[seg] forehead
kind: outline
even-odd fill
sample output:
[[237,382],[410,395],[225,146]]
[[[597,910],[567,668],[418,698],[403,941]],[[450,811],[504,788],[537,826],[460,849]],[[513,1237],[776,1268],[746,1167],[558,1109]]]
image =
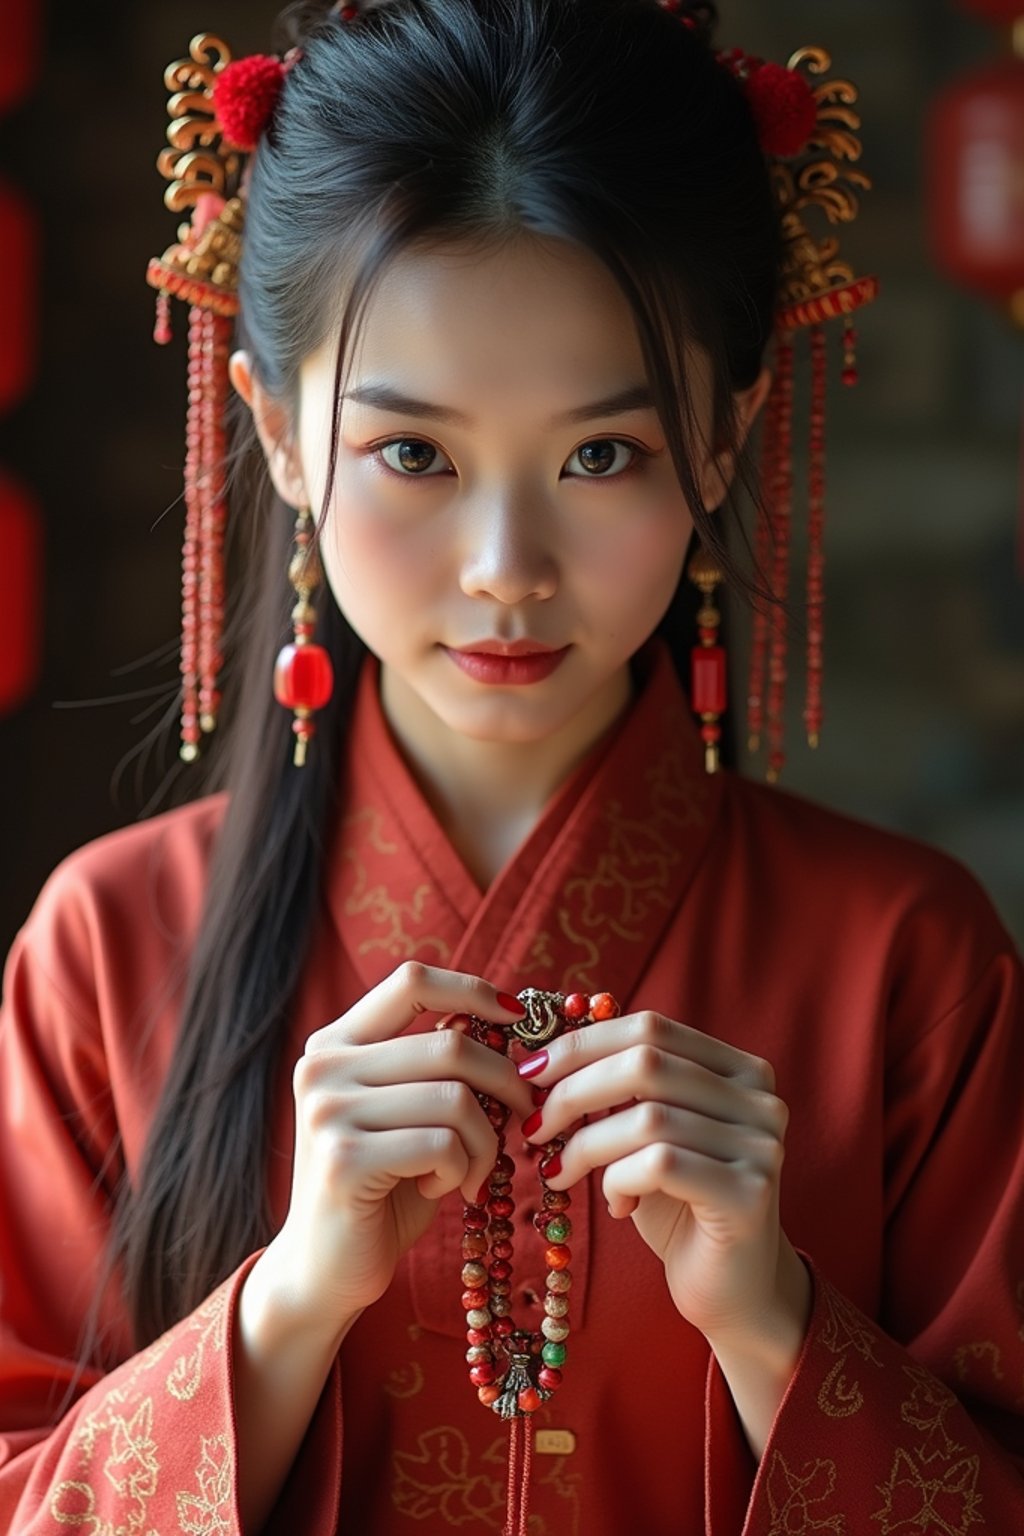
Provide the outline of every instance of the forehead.
[[[592,252],[565,240],[522,234],[495,245],[418,245],[399,254],[382,273],[368,302],[347,375],[351,387],[365,379],[382,380],[473,414],[492,403],[510,411],[543,415],[644,380],[647,372],[630,305],[609,271]],[[308,362],[317,371],[334,366],[334,336]]]

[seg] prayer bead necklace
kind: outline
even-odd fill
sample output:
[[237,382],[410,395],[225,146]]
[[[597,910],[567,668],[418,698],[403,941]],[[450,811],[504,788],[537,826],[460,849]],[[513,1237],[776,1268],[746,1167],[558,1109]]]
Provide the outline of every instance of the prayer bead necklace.
[[[513,1265],[512,1182],[516,1164],[507,1151],[505,1131],[511,1111],[497,1099],[476,1095],[498,1137],[498,1152],[491,1172],[475,1203],[463,1206],[462,1305],[466,1314],[469,1376],[480,1401],[511,1423],[507,1515],[503,1536],[526,1536],[528,1495],[533,1437],[523,1424],[559,1387],[567,1351],[571,1249],[570,1194],[547,1187],[546,1178],[558,1174],[565,1137],[554,1137],[542,1146],[538,1169],[543,1205],[533,1220],[546,1246],[545,1314],[539,1330],[517,1327],[510,1315]],[[619,1006],[609,993],[566,995],[529,988],[517,994],[526,1018],[503,1027],[471,1015],[456,1015],[437,1027],[453,1027],[506,1056],[517,1041],[535,1050],[563,1032],[619,1015]]]

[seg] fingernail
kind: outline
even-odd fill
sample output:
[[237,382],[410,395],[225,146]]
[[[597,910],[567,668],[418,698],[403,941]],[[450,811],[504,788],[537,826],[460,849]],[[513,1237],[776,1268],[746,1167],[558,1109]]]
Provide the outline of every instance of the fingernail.
[[561,1171],[562,1164],[560,1154],[556,1152],[539,1162],[538,1170],[542,1178],[546,1180],[556,1177]]
[[522,1078],[531,1078],[541,1073],[548,1064],[549,1056],[545,1049],[523,1059],[517,1066],[517,1071]]
[[541,1125],[542,1117],[542,1112],[538,1109],[533,1112],[522,1124],[522,1135],[527,1138],[535,1134]]
[[531,1085],[531,1093],[534,1104],[539,1107],[543,1106],[551,1092],[551,1088],[538,1085]]
[[481,1186],[477,1194],[475,1202],[478,1205],[484,1205],[489,1193],[489,1180],[486,1180]]
[[514,1013],[520,1017],[524,1016],[526,1011],[519,998],[509,993],[499,991],[497,994],[497,1000],[500,1006],[507,1011]]

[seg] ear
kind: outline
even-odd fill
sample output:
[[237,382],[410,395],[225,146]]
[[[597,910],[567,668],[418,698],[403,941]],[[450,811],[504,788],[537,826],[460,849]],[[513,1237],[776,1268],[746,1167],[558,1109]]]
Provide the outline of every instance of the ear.
[[228,368],[230,382],[252,412],[255,427],[266,457],[269,472],[276,491],[283,501],[297,510],[308,504],[302,468],[290,413],[265,391],[253,369],[251,355],[240,349],[231,355]]
[[723,450],[708,461],[702,487],[705,507],[717,509],[725,499],[735,474],[738,455],[744,446],[755,421],[770,392],[773,376],[769,368],[763,368],[752,386],[743,391],[734,392],[737,435],[736,450]]

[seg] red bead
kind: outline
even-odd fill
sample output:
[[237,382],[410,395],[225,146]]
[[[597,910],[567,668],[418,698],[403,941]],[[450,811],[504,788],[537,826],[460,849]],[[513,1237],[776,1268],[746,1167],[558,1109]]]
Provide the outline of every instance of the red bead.
[[547,1268],[553,1270],[561,1270],[567,1268],[571,1260],[571,1250],[564,1245],[553,1245],[546,1250],[545,1259]]
[[505,1316],[500,1316],[495,1319],[492,1327],[494,1335],[499,1338],[506,1337],[513,1332],[515,1326],[511,1317]]
[[507,1048],[508,1042],[508,1037],[504,1030],[496,1028],[492,1028],[487,1030],[485,1037],[485,1042],[488,1047],[499,1052],[503,1051]]
[[618,1004],[612,995],[606,991],[592,996],[589,1001],[589,1011],[594,1021],[601,1021],[617,1016],[619,1012]]
[[561,1385],[563,1377],[561,1371],[553,1367],[544,1366],[538,1374],[538,1382],[540,1386],[549,1391],[554,1391]]
[[492,1329],[490,1327],[483,1329],[468,1329],[466,1333],[467,1342],[471,1345],[476,1346],[480,1346],[489,1343],[492,1337]]
[[498,1179],[507,1179],[513,1177],[515,1170],[515,1163],[507,1154],[501,1153],[495,1160],[493,1167],[494,1177]]
[[491,1264],[489,1268],[489,1275],[494,1279],[499,1281],[508,1279],[512,1272],[512,1266],[506,1261],[500,1260]]
[[496,1373],[494,1364],[483,1363],[470,1369],[469,1376],[472,1383],[478,1387],[486,1386],[492,1384]]
[[563,1005],[563,1013],[569,1020],[579,1020],[585,1017],[589,1010],[589,997],[581,993],[572,993],[567,996]]
[[321,646],[305,644],[301,646],[287,645],[281,650],[275,666],[274,683],[275,698],[287,708],[319,709],[330,699],[333,689],[333,667],[329,653]]
[[850,367],[843,370],[841,375],[843,384],[849,387],[857,384],[859,377],[857,369]]
[[488,1216],[486,1210],[479,1206],[465,1206],[463,1213],[464,1226],[472,1231],[483,1231],[488,1225]]
[[478,1398],[485,1406],[489,1406],[494,1403],[501,1394],[501,1388],[494,1385],[485,1385],[478,1389]]
[[520,1409],[526,1413],[533,1413],[541,1404],[542,1400],[536,1389],[531,1386],[518,1392],[517,1403]]
[[489,1292],[485,1287],[464,1290],[461,1299],[461,1304],[464,1310],[469,1311],[486,1307],[489,1299]]
[[694,713],[700,715],[708,714],[721,715],[726,707],[726,654],[724,648],[718,646],[702,647],[693,647],[691,654],[691,707]]
[[494,1243],[492,1250],[495,1260],[510,1260],[513,1256],[513,1246],[510,1242],[504,1241]]
[[489,1209],[493,1215],[504,1218],[509,1216],[515,1211],[515,1202],[508,1198],[500,1197],[495,1199],[491,1199],[488,1204]]

